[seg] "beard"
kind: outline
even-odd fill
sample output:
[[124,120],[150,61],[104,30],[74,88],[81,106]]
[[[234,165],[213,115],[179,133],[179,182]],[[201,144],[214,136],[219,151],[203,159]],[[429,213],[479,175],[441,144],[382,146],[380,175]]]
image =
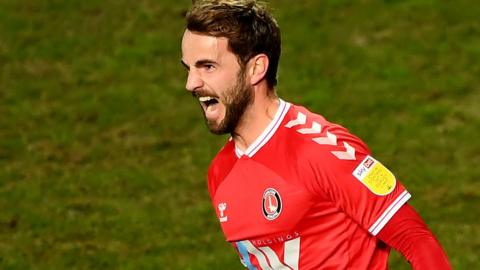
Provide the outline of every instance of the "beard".
[[223,103],[225,107],[225,115],[221,122],[218,124],[214,121],[210,121],[205,117],[207,128],[214,134],[220,135],[223,134],[233,134],[241,118],[245,112],[249,105],[253,103],[254,94],[253,91],[253,87],[246,84],[245,79],[245,74],[244,69],[241,69],[237,76],[236,84],[231,88],[225,91],[219,102]]

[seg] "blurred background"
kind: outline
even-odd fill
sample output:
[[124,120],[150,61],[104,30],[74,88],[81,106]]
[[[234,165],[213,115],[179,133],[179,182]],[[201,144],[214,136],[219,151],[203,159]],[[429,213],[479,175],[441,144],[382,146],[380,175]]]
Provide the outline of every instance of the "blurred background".
[[[180,63],[180,42],[184,27],[183,16],[191,0],[105,0],[101,1],[87,0],[0,0],[0,269],[244,269],[233,249],[224,239],[207,194],[206,173],[209,162],[227,139],[207,132],[197,103],[184,89],[186,72]],[[277,92],[285,100],[304,105],[334,122],[342,124],[368,144],[375,156],[390,168],[414,196],[410,202],[418,210],[445,248],[455,269],[474,269],[479,266],[480,226],[478,222],[480,199],[480,144],[477,138],[480,128],[480,5],[474,0],[443,1],[427,0],[301,0],[295,1],[277,0],[270,4],[282,30],[283,47]],[[402,257],[393,251],[390,262],[391,269],[410,269]]]

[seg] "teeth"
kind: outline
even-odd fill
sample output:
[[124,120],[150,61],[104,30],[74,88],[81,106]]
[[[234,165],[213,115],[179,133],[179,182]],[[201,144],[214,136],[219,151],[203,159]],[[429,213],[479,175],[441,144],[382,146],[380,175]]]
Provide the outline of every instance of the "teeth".
[[204,97],[199,97],[199,101],[202,102],[206,102],[214,99],[213,97],[203,96]]

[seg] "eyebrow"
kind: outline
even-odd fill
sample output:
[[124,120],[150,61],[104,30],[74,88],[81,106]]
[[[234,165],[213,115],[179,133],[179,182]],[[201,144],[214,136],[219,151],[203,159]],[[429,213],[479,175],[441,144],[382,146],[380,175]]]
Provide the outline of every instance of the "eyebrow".
[[[206,59],[202,59],[195,62],[195,67],[199,67],[203,66],[207,64],[216,64],[218,63],[212,60]],[[185,63],[182,58],[181,62],[184,67],[188,70],[190,70],[190,66]]]

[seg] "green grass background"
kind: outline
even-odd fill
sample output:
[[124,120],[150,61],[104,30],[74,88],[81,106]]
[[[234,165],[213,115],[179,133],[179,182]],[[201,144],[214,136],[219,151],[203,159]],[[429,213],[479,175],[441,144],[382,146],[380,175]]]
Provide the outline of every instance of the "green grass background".
[[[224,240],[209,200],[206,188],[206,172],[209,162],[226,139],[208,134],[195,100],[184,90],[186,74],[180,63],[180,41],[184,26],[183,15],[190,2],[186,0],[103,0],[57,0],[27,1],[0,0],[0,269],[243,269],[234,251]],[[270,1],[283,33],[283,53],[280,66],[278,94],[286,100],[305,105],[335,122],[341,123],[363,139],[381,161],[391,168],[413,195],[411,203],[421,214],[444,246],[455,269],[474,269],[479,266],[480,226],[478,222],[480,201],[480,79],[480,6],[476,1],[392,0],[350,0],[294,1]],[[392,253],[390,269],[410,269],[399,254]]]

